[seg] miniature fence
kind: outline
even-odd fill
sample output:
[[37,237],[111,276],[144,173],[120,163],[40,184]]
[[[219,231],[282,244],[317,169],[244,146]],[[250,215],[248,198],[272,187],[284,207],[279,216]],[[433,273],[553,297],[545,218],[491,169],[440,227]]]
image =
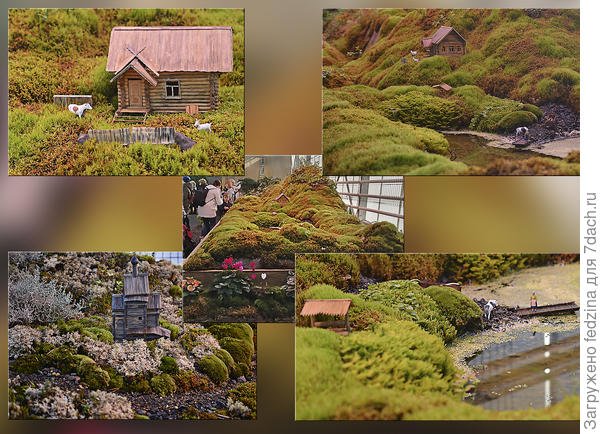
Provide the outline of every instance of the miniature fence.
[[95,139],[99,142],[113,142],[126,144],[135,143],[170,144],[175,143],[175,131],[173,127],[134,127],[130,128],[126,128],[102,130],[88,130],[89,137]]
[[53,95],[53,101],[54,103],[63,107],[67,107],[71,104],[77,104],[79,105],[87,103],[92,104],[92,95]]

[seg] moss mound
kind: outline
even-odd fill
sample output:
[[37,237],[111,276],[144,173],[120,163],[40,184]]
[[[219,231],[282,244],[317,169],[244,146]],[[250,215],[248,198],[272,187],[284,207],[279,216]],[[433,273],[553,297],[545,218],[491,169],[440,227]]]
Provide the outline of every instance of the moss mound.
[[[346,207],[329,179],[323,176],[317,167],[308,166],[300,168],[280,182],[269,187],[258,196],[245,196],[234,205],[223,218],[220,223],[204,240],[200,248],[186,259],[183,268],[187,270],[217,268],[224,259],[231,256],[246,262],[255,261],[258,267],[269,268],[292,268],[294,264],[294,254],[305,252],[353,252],[374,250],[396,252],[403,250],[403,237],[390,223],[367,226],[348,213]],[[282,194],[289,199],[281,204],[277,200]]]
[[85,358],[81,360],[77,368],[77,373],[81,378],[81,380],[87,384],[90,389],[106,389],[109,385],[111,381],[109,373],[100,367],[92,360],[84,356]]
[[177,386],[173,378],[170,374],[165,373],[154,376],[151,380],[150,383],[152,390],[156,393],[161,396],[166,396],[174,394],[177,390]]
[[176,374],[179,370],[179,368],[174,358],[169,356],[164,356],[161,358],[161,362],[159,368],[161,372],[169,374]]
[[212,382],[216,384],[220,384],[226,381],[229,377],[228,372],[228,368],[224,362],[220,358],[215,355],[209,355],[201,358],[197,363],[198,369],[209,377]]
[[474,301],[452,288],[437,286],[431,286],[422,290],[437,303],[439,308],[442,313],[456,329],[459,334],[471,330],[482,328],[482,311]]
[[457,331],[447,318],[443,314],[435,301],[423,292],[420,286],[414,282],[402,280],[397,280],[371,285],[365,290],[360,293],[360,297],[367,300],[376,301],[382,304],[397,310],[402,317],[406,317],[413,321],[430,334],[440,337],[444,342],[448,343],[452,341],[456,336]]

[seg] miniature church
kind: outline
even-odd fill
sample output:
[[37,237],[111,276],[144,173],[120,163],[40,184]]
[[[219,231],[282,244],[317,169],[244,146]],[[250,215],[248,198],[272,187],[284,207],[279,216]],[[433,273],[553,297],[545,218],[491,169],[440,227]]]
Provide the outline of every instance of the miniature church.
[[151,293],[149,287],[148,273],[138,273],[138,258],[134,255],[131,260],[132,272],[124,274],[124,285],[123,294],[112,294],[112,323],[114,339],[118,341],[126,339],[157,339],[163,337],[170,338],[170,330],[159,326],[159,317],[161,306],[161,294],[157,292]]

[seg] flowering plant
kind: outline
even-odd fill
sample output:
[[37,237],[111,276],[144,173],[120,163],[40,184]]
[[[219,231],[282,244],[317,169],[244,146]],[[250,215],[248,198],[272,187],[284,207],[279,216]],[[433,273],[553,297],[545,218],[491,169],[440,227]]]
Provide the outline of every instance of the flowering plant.
[[[216,277],[209,291],[217,293],[220,300],[236,295],[241,295],[250,293],[252,289],[252,283],[257,277],[255,272],[256,262],[249,262],[246,270],[242,261],[235,261],[233,257],[229,257],[222,261],[221,267],[223,271]],[[244,273],[244,270],[252,272],[250,274]]]
[[183,288],[189,292],[194,292],[201,284],[202,283],[198,280],[190,277],[183,279]]

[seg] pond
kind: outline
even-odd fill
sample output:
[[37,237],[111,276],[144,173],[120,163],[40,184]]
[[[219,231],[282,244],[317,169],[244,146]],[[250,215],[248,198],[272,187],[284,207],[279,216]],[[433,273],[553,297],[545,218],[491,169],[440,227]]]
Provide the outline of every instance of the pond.
[[579,329],[567,331],[547,333],[526,333],[511,341],[492,345],[469,361],[468,365],[474,369],[480,381],[473,396],[469,398],[471,402],[491,410],[518,410],[530,407],[537,408],[547,407],[560,401],[566,396],[579,394]]
[[521,160],[541,155],[533,151],[514,148],[503,148],[487,145],[491,140],[471,134],[443,134],[450,144],[450,159],[462,162],[470,166],[486,167],[498,159]]

